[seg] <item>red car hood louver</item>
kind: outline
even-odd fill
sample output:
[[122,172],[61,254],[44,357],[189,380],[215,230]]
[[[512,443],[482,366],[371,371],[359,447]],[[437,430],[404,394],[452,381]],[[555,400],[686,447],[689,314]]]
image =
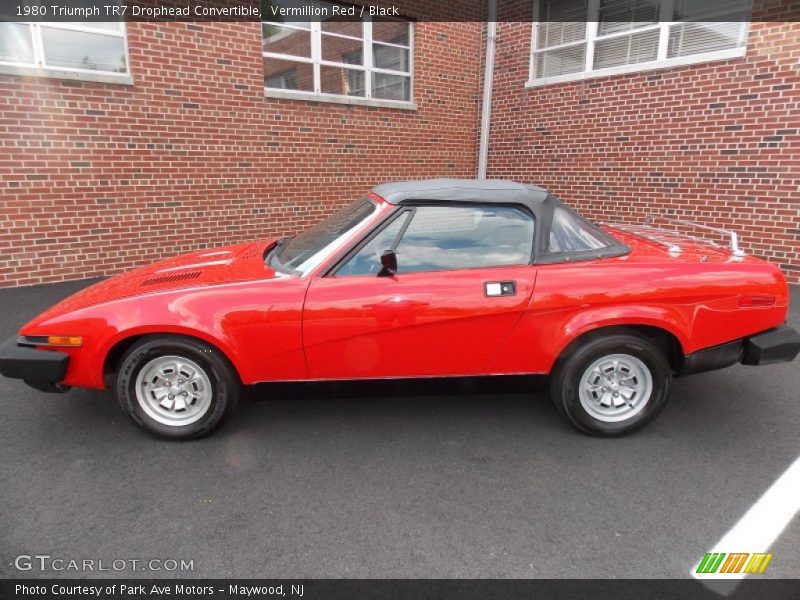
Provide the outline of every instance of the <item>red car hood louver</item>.
[[164,275],[162,276],[149,278],[140,283],[140,287],[142,287],[179,282],[200,277],[202,271],[190,271],[192,272],[187,272],[170,275]]

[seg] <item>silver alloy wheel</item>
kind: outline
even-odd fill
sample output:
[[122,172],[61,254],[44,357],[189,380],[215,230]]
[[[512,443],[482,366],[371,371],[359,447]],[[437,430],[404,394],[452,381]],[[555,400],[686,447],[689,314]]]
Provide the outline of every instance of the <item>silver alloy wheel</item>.
[[611,354],[594,361],[583,373],[579,386],[579,396],[582,406],[591,417],[604,422],[620,422],[630,419],[642,411],[652,396],[653,388],[653,377],[647,365],[637,357],[625,354]]
[[202,367],[195,362],[184,357],[171,355],[157,357],[146,363],[140,371],[135,382],[135,390],[137,401],[146,414],[158,422],[170,426],[184,426],[196,422],[205,415],[210,406],[213,392],[210,378]]

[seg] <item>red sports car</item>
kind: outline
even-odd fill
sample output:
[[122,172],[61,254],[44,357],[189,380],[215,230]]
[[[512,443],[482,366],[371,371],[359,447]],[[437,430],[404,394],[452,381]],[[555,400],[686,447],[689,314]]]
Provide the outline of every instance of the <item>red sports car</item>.
[[433,180],[386,184],[296,237],[193,252],[111,278],[75,294],[34,319],[0,348],[0,372],[41,390],[63,391],[72,386],[113,390],[130,420],[159,436],[190,439],[210,432],[234,411],[243,386],[260,382],[549,374],[549,389],[557,409],[581,431],[602,436],[632,432],[654,418],[665,405],[672,377],[743,363],[752,366],[793,360],[800,349],[800,335],[787,325],[788,287],[778,267],[740,253],[733,235],[731,248],[648,226],[596,226],[574,213],[543,188],[504,181]]

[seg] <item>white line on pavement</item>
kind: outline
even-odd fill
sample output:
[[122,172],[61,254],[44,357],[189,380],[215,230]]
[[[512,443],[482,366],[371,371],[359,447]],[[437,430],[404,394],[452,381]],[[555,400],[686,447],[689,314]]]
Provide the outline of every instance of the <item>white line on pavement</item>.
[[[741,518],[708,552],[713,553],[766,553],[771,546],[800,510],[800,457],[798,457]],[[720,594],[727,595],[733,592],[740,580],[746,576],[744,572],[729,574],[698,574],[696,571],[699,565],[699,560],[691,572],[692,577],[703,581],[706,586]]]

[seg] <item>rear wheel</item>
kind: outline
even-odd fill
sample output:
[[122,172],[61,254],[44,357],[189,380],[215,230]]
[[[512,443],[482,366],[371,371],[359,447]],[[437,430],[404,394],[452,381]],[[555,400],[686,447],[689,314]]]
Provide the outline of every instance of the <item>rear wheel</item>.
[[116,381],[116,394],[123,411],[133,422],[154,434],[174,439],[190,439],[206,435],[222,424],[234,410],[241,394],[241,386],[236,372],[224,356],[211,346],[193,339],[174,336],[147,337],[134,344],[122,358]]
[[662,351],[648,339],[633,334],[615,334],[590,340],[557,364],[551,378],[550,389],[552,399],[557,409],[578,429],[591,435],[610,436],[626,434],[641,428],[657,416],[666,404],[671,380],[671,371],[667,360]]

